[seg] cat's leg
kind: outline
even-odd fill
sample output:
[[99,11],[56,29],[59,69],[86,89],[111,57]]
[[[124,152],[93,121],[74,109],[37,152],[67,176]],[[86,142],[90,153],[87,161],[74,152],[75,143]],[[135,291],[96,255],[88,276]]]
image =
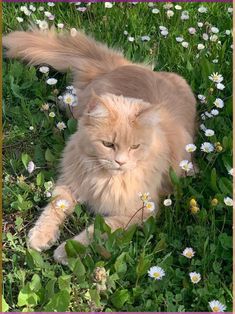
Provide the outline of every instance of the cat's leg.
[[52,196],[52,200],[44,209],[41,215],[35,224],[35,226],[29,231],[28,238],[28,246],[38,251],[40,251],[48,249],[55,243],[59,236],[59,227],[64,221],[67,216],[72,213],[76,204],[76,201],[68,187],[64,186],[57,186],[54,190]]
[[[138,224],[142,222],[142,214],[133,217],[131,216],[115,216],[105,217],[105,222],[110,226],[112,231],[114,231],[119,228],[124,228],[128,227],[132,224]],[[94,227],[94,225],[90,225],[89,227],[73,238],[73,240],[75,240],[83,244],[84,245],[89,245],[93,237]],[[54,252],[54,259],[59,263],[66,265],[67,263],[67,255],[65,250],[65,246],[66,242],[63,242]],[[151,215],[145,213],[143,218],[145,219]]]

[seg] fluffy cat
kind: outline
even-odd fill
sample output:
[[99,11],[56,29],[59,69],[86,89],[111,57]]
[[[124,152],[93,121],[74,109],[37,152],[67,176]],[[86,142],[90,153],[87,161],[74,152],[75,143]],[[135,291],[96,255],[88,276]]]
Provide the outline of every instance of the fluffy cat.
[[[137,192],[149,192],[154,202],[158,203],[159,195],[163,193],[169,182],[168,176],[169,166],[173,167],[178,174],[182,174],[178,163],[184,159],[190,159],[189,155],[185,150],[185,145],[193,142],[195,123],[195,99],[190,88],[184,79],[174,73],[154,72],[144,65],[134,64],[124,58],[121,53],[112,50],[80,32],[73,36],[66,34],[57,34],[52,30],[44,32],[35,30],[30,32],[13,32],[3,38],[3,45],[8,49],[7,56],[21,58],[34,65],[47,64],[59,71],[72,70],[74,77],[74,83],[79,99],[79,106],[73,108],[73,115],[79,120],[78,129],[70,138],[63,153],[61,165],[61,173],[56,185],[53,195],[53,201],[47,205],[40,217],[29,233],[28,242],[30,247],[39,251],[47,249],[58,239],[60,226],[68,215],[72,213],[77,201],[87,204],[94,212],[104,215],[107,223],[113,230],[120,227],[125,227],[129,220],[142,204]],[[88,244],[93,231],[92,225],[74,238],[84,244]],[[56,261],[66,264],[65,242],[55,250],[54,256]],[[139,223],[141,219],[141,214],[132,218],[131,223]],[[145,209],[144,214],[144,220],[153,213]]]

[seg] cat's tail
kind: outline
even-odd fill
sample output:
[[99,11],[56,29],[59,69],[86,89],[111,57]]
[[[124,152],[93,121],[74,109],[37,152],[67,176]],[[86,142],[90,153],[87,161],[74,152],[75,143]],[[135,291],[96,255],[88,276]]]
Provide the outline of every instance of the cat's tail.
[[61,34],[56,33],[52,28],[50,31],[44,31],[36,30],[24,32],[22,31],[13,32],[3,37],[3,46],[8,47],[7,56],[10,57],[16,57],[21,58],[27,61],[32,65],[47,64],[59,71],[65,71],[69,68],[74,72],[76,81],[78,81],[79,87],[84,87],[97,77],[113,70],[118,67],[129,64],[131,63],[123,57],[121,53],[115,51],[87,36],[81,32],[76,32],[74,36],[65,33]]

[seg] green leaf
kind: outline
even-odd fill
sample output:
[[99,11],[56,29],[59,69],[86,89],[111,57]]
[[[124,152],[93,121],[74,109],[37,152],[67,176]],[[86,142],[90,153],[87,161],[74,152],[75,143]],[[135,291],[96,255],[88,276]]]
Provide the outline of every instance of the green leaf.
[[29,249],[28,248],[28,252],[30,256],[31,256],[35,266],[41,268],[43,268],[45,265],[42,257],[40,253],[35,250]]
[[231,249],[233,247],[232,244],[232,237],[227,235],[226,233],[223,233],[219,235],[219,240],[221,244],[224,249]]
[[216,170],[214,167],[211,172],[211,176],[210,185],[213,191],[217,193],[219,191],[217,185],[217,179]]
[[172,167],[170,167],[169,173],[172,184],[178,186],[180,185],[180,179],[177,175],[175,171],[174,171]]
[[144,222],[143,229],[145,236],[148,237],[156,231],[156,224],[155,220],[153,216],[150,217]]
[[71,276],[69,275],[62,275],[64,276],[60,276],[58,279],[58,283],[60,291],[61,290],[67,290],[70,294],[71,288],[70,286],[71,282]]
[[100,296],[97,290],[96,289],[92,289],[90,290],[89,291],[89,292],[91,299],[95,304],[98,308],[100,305]]
[[29,162],[30,161],[32,160],[30,156],[28,154],[22,153],[21,158],[23,164],[26,170]]
[[71,240],[66,241],[65,249],[68,256],[69,257],[76,257],[80,255],[78,254],[85,254],[87,248],[79,242],[71,239]]
[[95,218],[94,225],[94,238],[98,240],[100,239],[101,235],[101,234],[105,233],[110,234],[111,230],[111,229],[106,223],[104,219],[101,215],[97,215]]
[[50,279],[47,283],[45,289],[46,292],[45,295],[48,301],[49,300],[53,297],[54,293],[55,295],[54,288],[55,284],[57,280],[56,278],[52,278],[54,279]]
[[125,245],[130,243],[132,239],[137,228],[137,225],[134,224],[130,226],[127,230],[123,230],[122,234],[118,237],[118,243],[121,244],[125,244]]
[[125,303],[129,300],[130,296],[128,290],[126,289],[122,289],[124,290],[119,290],[114,292],[110,299],[112,303],[116,308],[121,309]]
[[45,153],[45,157],[46,161],[53,162],[54,162],[56,158],[52,153],[49,148],[47,148]]
[[66,290],[62,291],[61,291],[54,295],[50,301],[48,303],[43,309],[43,311],[48,312],[63,312],[67,311],[70,303],[70,295],[68,291]]
[[2,296],[2,310],[3,312],[7,312],[8,311],[10,307],[9,306],[6,302],[4,296]]
[[37,187],[38,186],[40,187],[43,186],[44,182],[44,176],[43,172],[39,172],[41,173],[38,173],[36,180]]
[[232,194],[232,181],[226,178],[227,177],[223,177],[219,179],[219,185],[218,183],[220,190],[223,194],[230,195]]
[[141,253],[136,269],[137,276],[140,277],[146,274],[146,273],[149,268],[151,263],[150,260],[149,260],[145,257],[144,253]]
[[77,129],[77,120],[73,119],[69,119],[67,123],[68,127],[69,130],[71,134],[75,133]]
[[125,261],[126,259],[126,252],[124,252],[118,257],[117,258],[115,262],[114,267],[117,273],[120,274],[125,274],[127,270],[127,265]]
[[38,274],[34,274],[30,284],[29,285],[31,291],[32,289],[32,291],[36,292],[41,289],[41,280]]

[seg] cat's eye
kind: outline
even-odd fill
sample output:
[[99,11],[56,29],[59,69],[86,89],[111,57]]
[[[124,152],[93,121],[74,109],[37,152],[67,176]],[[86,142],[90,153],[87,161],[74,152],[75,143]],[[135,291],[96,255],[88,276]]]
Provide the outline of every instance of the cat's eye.
[[133,145],[129,148],[133,150],[134,150],[139,148],[140,144],[136,144],[138,145]]
[[106,147],[115,149],[114,148],[114,143],[103,141],[102,140],[102,144]]

